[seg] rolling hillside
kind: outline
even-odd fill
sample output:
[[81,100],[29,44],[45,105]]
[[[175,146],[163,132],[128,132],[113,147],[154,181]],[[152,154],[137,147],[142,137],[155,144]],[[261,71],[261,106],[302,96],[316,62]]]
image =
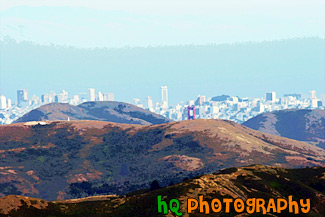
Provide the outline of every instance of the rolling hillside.
[[289,138],[310,143],[325,149],[325,110],[284,110],[280,111],[277,111],[261,114],[243,123],[243,125],[248,127],[262,132],[280,136]]
[[46,216],[96,216],[119,217],[127,217],[131,216],[140,217],[162,216],[177,216],[169,211],[168,215],[164,215],[158,212],[157,196],[161,195],[164,201],[168,202],[172,199],[176,199],[180,201],[180,207],[179,212],[183,214],[182,216],[188,216],[187,209],[187,199],[193,198],[198,200],[200,194],[209,204],[214,199],[241,199],[245,201],[250,198],[259,198],[266,201],[265,208],[271,198],[275,200],[280,198],[286,200],[290,196],[296,201],[310,199],[310,210],[305,214],[298,208],[298,214],[289,213],[289,208],[277,213],[279,210],[270,209],[268,214],[262,215],[263,209],[258,213],[248,214],[245,208],[240,214],[234,210],[233,205],[230,205],[229,213],[225,215],[225,206],[220,212],[215,213],[210,209],[210,214],[199,213],[199,207],[189,215],[195,217],[206,216],[284,216],[288,217],[295,216],[306,216],[321,217],[325,216],[325,167],[297,169],[288,169],[258,165],[253,166],[239,167],[228,168],[212,174],[203,175],[180,183],[175,185],[153,191],[147,190],[143,190],[126,196],[108,195],[69,200],[53,201],[46,201],[41,199],[12,195],[0,198],[0,215],[14,217],[18,216],[23,217]]
[[68,120],[69,117],[71,121],[72,120],[94,120],[107,121],[119,123],[138,124],[146,125],[166,123],[172,120],[159,115],[130,104],[122,102],[109,101],[99,102],[95,102],[86,102],[79,105],[75,106],[65,103],[53,103],[47,104],[31,111],[14,122],[18,123],[20,122],[37,121],[41,121]]
[[299,168],[309,166],[325,166],[325,151],[313,145],[285,138],[262,133],[228,121],[216,120],[194,120],[168,123],[148,126],[139,125],[121,124],[99,121],[56,121],[37,124],[37,122],[22,123],[0,126],[0,196],[15,194],[36,197],[49,200],[76,198],[101,194],[124,194],[132,191],[149,187],[152,181],[158,180],[161,186],[168,186],[171,182],[177,183],[186,178],[217,171],[222,168],[259,164],[292,168]]

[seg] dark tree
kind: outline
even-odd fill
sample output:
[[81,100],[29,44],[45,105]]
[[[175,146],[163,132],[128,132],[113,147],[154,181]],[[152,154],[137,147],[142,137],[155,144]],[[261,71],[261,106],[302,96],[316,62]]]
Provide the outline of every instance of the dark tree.
[[157,190],[161,188],[157,180],[154,180],[151,184],[150,191],[152,191]]

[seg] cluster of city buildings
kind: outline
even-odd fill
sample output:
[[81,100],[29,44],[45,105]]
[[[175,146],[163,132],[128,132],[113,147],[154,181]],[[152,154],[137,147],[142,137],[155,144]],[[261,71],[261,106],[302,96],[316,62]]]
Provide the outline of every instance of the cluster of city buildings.
[[[143,100],[136,98],[133,99],[135,105],[142,108],[169,118],[176,121],[191,119],[224,119],[234,121],[238,123],[242,123],[251,118],[261,113],[278,110],[291,109],[324,109],[322,101],[316,97],[316,91],[310,91],[309,95],[304,97],[300,94],[285,94],[281,97],[277,97],[276,92],[267,92],[262,98],[242,98],[235,96],[224,95],[208,98],[200,95],[195,99],[180,102],[173,106],[169,105],[168,100],[168,86],[161,86],[161,101],[157,102],[153,101],[152,97],[148,96]],[[96,92],[94,88],[89,88],[87,93],[81,93],[69,97],[68,92],[63,90],[60,94],[52,91],[44,94],[39,97],[34,95],[29,99],[28,91],[23,89],[17,91],[17,99],[16,103],[0,94],[0,124],[9,124],[27,112],[41,105],[53,102],[68,103],[75,105],[88,101],[114,101],[114,93],[103,93],[100,91]]]
[[17,90],[17,99],[15,103],[10,99],[3,95],[0,95],[0,124],[10,124],[18,118],[30,111],[42,105],[55,102],[60,103],[68,103],[73,105],[77,105],[84,102],[91,101],[114,101],[114,93],[103,93],[100,91],[96,93],[94,88],[89,88],[87,93],[81,93],[70,96],[67,91],[63,90],[59,93],[55,93],[54,91],[50,91],[49,93],[45,93],[40,96],[34,95],[30,97],[29,96],[28,90],[24,89]]
[[223,95],[209,98],[199,95],[196,99],[180,102],[174,106],[168,106],[168,91],[167,86],[161,86],[161,102],[154,104],[151,97],[149,95],[142,104],[139,99],[134,99],[134,104],[140,107],[177,121],[191,119],[224,119],[234,121],[238,123],[242,123],[255,116],[261,113],[287,109],[324,109],[322,101],[316,97],[316,91],[310,91],[309,96],[303,98],[301,94],[285,94],[281,97],[277,97],[276,92],[268,92],[261,98],[240,98],[236,96]]

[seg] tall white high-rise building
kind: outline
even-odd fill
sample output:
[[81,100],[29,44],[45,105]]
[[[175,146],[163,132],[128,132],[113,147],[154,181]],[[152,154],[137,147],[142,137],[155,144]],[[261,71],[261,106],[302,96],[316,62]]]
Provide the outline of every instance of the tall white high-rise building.
[[313,108],[317,108],[318,106],[318,101],[320,101],[316,98],[312,98],[311,101],[311,107]]
[[68,102],[69,96],[67,91],[64,90],[63,89],[61,94],[62,96],[62,101],[64,102]]
[[0,109],[6,109],[7,107],[7,101],[5,96],[4,95],[0,95]]
[[162,103],[162,107],[167,109],[168,107],[168,90],[167,86],[161,86],[161,95]]
[[94,88],[90,88],[88,89],[89,91],[89,98],[88,96],[89,100],[90,101],[95,101],[96,99],[95,89]]
[[218,103],[216,102],[212,102],[211,105],[211,112],[212,114],[216,114],[219,113]]
[[316,92],[317,91],[313,90],[311,91],[310,92],[310,98],[312,99],[316,99],[317,97],[316,96]]
[[175,107],[175,110],[178,112],[180,112],[182,108],[183,107],[179,104],[178,103]]
[[56,93],[54,91],[50,91],[49,96],[49,101],[50,103],[55,101],[55,99]]
[[98,101],[104,101],[103,95],[101,91],[99,91],[98,94]]
[[7,107],[9,110],[12,106],[12,100],[11,99],[7,99]]
[[150,110],[151,109],[153,109],[153,101],[151,96],[147,96],[146,99],[147,108]]
[[80,97],[77,93],[75,96],[74,94],[71,100],[70,98],[70,104],[76,105],[80,103],[81,102]]
[[114,101],[114,94],[112,93],[104,93],[103,96],[103,100],[106,101]]

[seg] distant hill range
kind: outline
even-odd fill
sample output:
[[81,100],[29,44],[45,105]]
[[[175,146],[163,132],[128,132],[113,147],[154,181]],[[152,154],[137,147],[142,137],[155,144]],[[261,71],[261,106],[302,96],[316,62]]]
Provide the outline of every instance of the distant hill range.
[[[211,98],[211,101],[223,102],[228,100],[232,98],[231,96],[227,95],[223,95],[225,94],[218,96],[216,96]],[[238,101],[240,102],[244,101],[242,99],[237,96]]]
[[[158,212],[157,196],[161,194],[162,200],[168,203],[172,199],[178,199],[180,203],[180,211],[184,216],[188,216],[187,211],[187,199],[193,198],[198,200],[199,195],[203,196],[204,201],[208,201],[210,214],[199,213],[199,206],[190,216],[281,216],[306,216],[321,217],[325,216],[325,167],[297,169],[284,169],[284,168],[255,165],[254,166],[238,167],[228,168],[212,174],[203,175],[165,188],[154,190],[144,190],[133,193],[125,197],[113,195],[91,197],[71,200],[53,201],[47,201],[40,199],[28,197],[12,195],[0,198],[0,215],[13,217],[18,216],[29,217],[40,216],[44,217],[55,216],[110,216],[115,217],[138,216],[148,217],[155,216],[165,216]],[[246,204],[242,213],[235,212],[232,202],[230,206],[230,213],[226,214],[224,204],[221,212],[214,214],[210,204],[213,199],[217,199],[230,198],[234,200],[238,198],[245,201],[249,198],[257,198],[264,199],[266,208],[270,197],[275,200],[279,198],[287,199],[291,195],[294,200],[298,202],[299,206],[298,210],[299,214],[289,213],[289,206],[279,214],[277,210],[271,209],[269,214],[263,215],[261,213],[247,214]],[[309,212],[305,214],[301,212],[300,199],[310,199],[310,208]],[[166,216],[177,216],[170,213]]]
[[248,127],[262,132],[280,136],[310,143],[325,149],[325,110],[280,110],[282,111],[277,111],[261,114],[243,123],[243,125]]
[[171,182],[177,183],[186,178],[217,171],[222,168],[259,164],[292,168],[311,166],[325,166],[325,150],[310,144],[259,132],[229,121],[217,120],[200,120],[173,122],[148,126],[97,121],[66,121],[34,122],[20,123],[0,126],[0,196],[12,194],[30,196],[50,200],[76,198],[101,194],[123,194],[139,189],[148,188],[153,180],[158,180],[161,186],[168,186]]
[[52,103],[44,105],[29,112],[20,118],[15,121],[15,123],[33,121],[43,121],[66,120],[70,119],[71,120],[94,120],[107,121],[119,123],[138,124],[144,125],[159,124],[164,123],[172,121],[171,120],[162,116],[127,103],[122,102],[108,101],[102,102],[86,102],[79,105],[75,106],[65,103]]

